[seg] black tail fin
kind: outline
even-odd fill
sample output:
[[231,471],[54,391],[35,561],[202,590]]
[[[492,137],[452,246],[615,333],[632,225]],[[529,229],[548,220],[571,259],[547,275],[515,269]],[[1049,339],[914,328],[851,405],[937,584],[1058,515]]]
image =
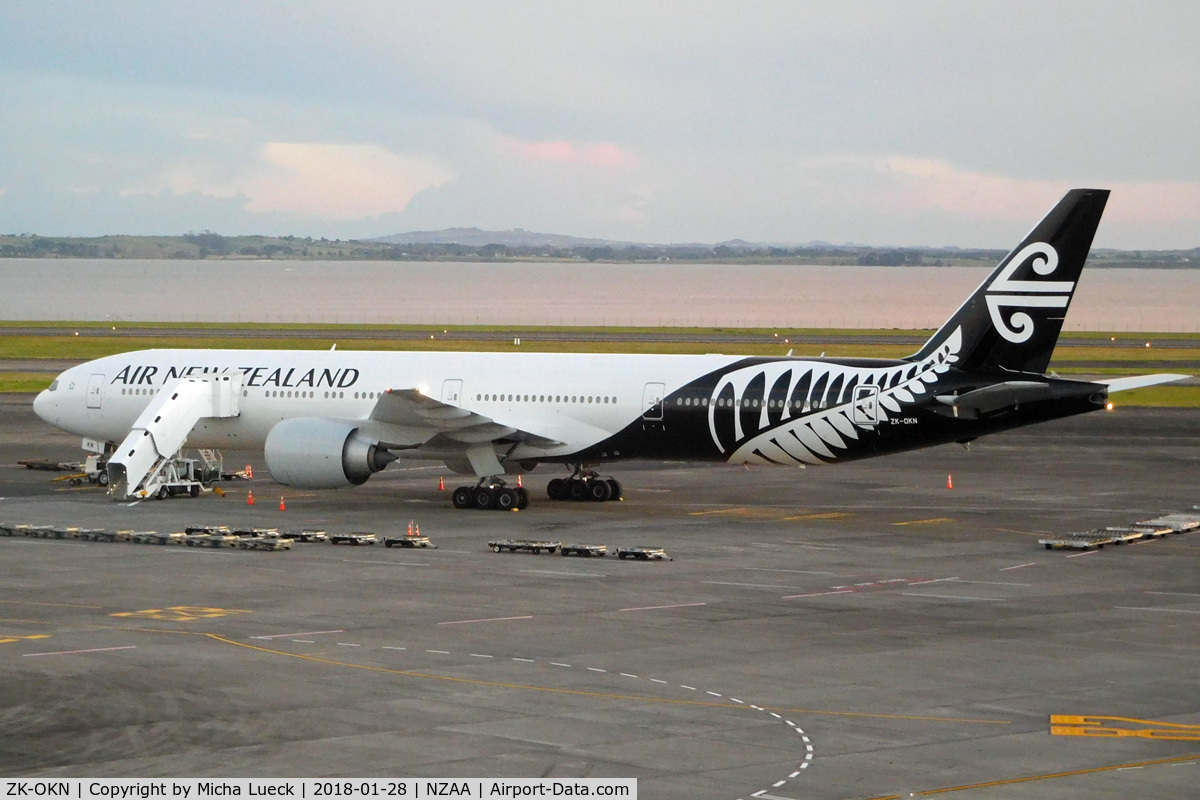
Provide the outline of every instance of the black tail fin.
[[1021,242],[919,352],[907,359],[917,361],[928,357],[949,341],[958,347],[956,366],[969,371],[989,373],[1008,371],[1045,373],[1109,194],[1108,190],[1072,189]]

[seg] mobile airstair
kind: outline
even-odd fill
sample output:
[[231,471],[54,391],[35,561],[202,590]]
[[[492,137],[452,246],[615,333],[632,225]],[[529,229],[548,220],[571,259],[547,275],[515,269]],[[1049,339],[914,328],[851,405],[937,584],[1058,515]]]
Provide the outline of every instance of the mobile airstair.
[[224,374],[181,378],[166,382],[135,422],[130,432],[108,461],[109,494],[116,500],[157,497],[161,499],[176,493],[187,493],[194,496],[204,489],[196,460],[181,458],[181,451],[191,431],[201,419],[238,417],[244,375],[240,370]]

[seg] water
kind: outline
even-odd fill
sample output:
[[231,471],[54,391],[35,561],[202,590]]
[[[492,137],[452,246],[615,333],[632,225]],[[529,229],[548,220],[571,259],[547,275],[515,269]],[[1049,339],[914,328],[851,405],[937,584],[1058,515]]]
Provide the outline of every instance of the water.
[[[563,325],[912,328],[940,326],[989,273],[986,268],[797,266],[793,265],[395,262],[103,260],[0,259],[0,319],[205,322]],[[1067,330],[1192,331],[1200,330],[1200,270],[1091,269],[1084,272],[1067,319]]]

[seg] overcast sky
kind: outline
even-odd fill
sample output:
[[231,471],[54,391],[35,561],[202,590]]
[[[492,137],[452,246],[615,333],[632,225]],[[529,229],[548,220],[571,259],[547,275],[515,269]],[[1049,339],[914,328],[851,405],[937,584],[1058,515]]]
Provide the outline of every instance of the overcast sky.
[[680,2],[523,3],[513,2],[63,2],[7,0],[0,9],[0,232],[75,235],[200,231],[354,237],[457,226],[512,228],[639,241],[827,241],[907,245],[1012,246],[1068,187],[1095,186],[1114,190],[1096,245],[1127,248],[1175,248],[1200,246],[1200,4],[1187,2]]

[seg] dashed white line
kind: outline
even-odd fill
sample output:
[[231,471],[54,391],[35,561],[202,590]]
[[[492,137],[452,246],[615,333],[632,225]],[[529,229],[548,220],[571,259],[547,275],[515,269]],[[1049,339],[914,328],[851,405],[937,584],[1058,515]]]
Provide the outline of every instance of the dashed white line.
[[854,593],[854,589],[842,589],[840,590],[826,591],[813,593],[790,595],[781,597],[781,599],[790,599],[821,596],[828,595],[834,595],[848,593]]
[[634,674],[626,673],[623,672],[618,674],[622,675],[620,676],[631,678],[638,678],[638,676]]
[[919,581],[913,581],[908,583],[909,586],[915,586],[935,583],[949,581],[956,581],[961,580],[957,577],[947,577],[949,578],[934,579]]
[[1112,608],[1123,610],[1154,611],[1175,613],[1200,614],[1200,610],[1179,609],[1155,607],[1131,607],[1115,606]]
[[517,657],[512,657],[511,660],[520,662],[535,663],[534,659],[525,658]]
[[351,643],[338,642],[337,645],[340,646],[357,647],[361,647],[361,644]]
[[313,640],[299,639],[293,639],[292,642],[297,643],[315,643],[315,641]]
[[425,652],[435,654],[449,654],[449,651],[427,649]]
[[653,682],[661,684],[665,684],[668,682],[667,681],[660,679],[649,679]]
[[745,703],[741,700],[736,698],[730,697],[729,699],[733,702],[739,704],[743,704]]
[[1002,568],[998,571],[1005,571],[1018,569],[1036,565],[1037,562],[1027,562],[1029,563],[1020,564]]
[[573,665],[564,663],[556,662],[550,662],[552,666],[563,667],[570,667]]
[[300,632],[250,637],[252,640],[267,640],[279,638],[286,638],[298,636],[305,636],[346,632],[339,628],[338,630],[313,631],[307,632]]
[[590,671],[598,672],[603,673],[607,672],[607,670],[599,668],[591,667],[587,667],[586,669]]
[[710,691],[706,691],[706,694],[716,697],[722,697],[722,695],[721,694]]
[[402,651],[408,649],[404,647],[392,646],[383,646],[382,649],[397,650]]
[[1088,555],[1095,554],[1099,552],[1098,548],[1097,550],[1085,551],[1079,553],[1071,554],[1064,557],[1071,558]]
[[482,658],[492,658],[495,656],[484,654],[471,653],[469,654],[471,657]]
[[515,616],[495,618],[483,618],[462,620],[446,621],[436,623],[439,625],[448,625],[505,621],[531,619],[533,615],[523,615],[519,616]]
[[1145,591],[1146,594],[1154,595],[1175,596],[1200,597],[1200,593],[1176,592],[1154,591]]
[[686,690],[695,691],[697,691],[696,687],[689,686],[687,685],[682,685],[681,683],[680,687]]

